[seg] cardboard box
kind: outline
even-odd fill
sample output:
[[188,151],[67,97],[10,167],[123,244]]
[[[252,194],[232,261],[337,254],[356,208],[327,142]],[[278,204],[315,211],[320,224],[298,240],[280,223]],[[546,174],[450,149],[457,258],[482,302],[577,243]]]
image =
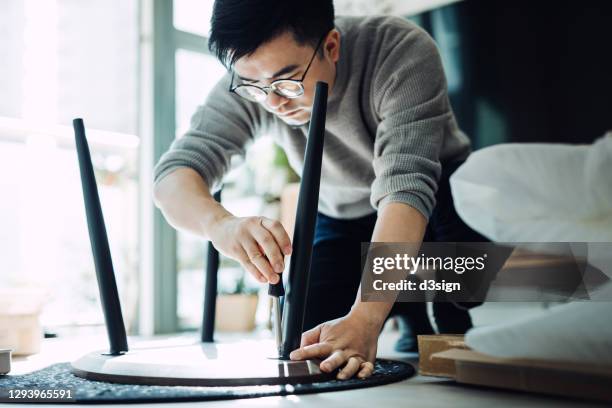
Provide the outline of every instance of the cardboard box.
[[498,358],[486,355],[467,349],[451,349],[431,355],[435,359],[445,359],[455,363],[455,380],[460,383],[555,395],[599,400],[612,402],[612,366],[520,359],[514,359]]
[[434,354],[451,349],[468,349],[464,342],[464,335],[446,334],[448,335],[417,335],[419,354],[419,374],[429,376],[451,377],[454,378],[455,374],[455,365],[454,361],[447,359],[433,357]]

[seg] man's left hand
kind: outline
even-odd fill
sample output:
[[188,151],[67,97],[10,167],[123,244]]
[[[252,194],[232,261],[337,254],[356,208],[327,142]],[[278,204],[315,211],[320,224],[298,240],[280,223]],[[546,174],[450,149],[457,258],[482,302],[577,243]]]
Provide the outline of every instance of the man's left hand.
[[323,323],[312,329],[303,333],[300,348],[293,351],[290,355],[291,360],[300,360],[316,358],[324,359],[320,365],[321,371],[329,373],[342,366],[344,367],[337,373],[337,378],[341,380],[350,378],[357,374],[358,378],[367,378],[373,373],[377,347],[377,341],[382,325],[378,322],[369,321],[350,313],[344,317]]

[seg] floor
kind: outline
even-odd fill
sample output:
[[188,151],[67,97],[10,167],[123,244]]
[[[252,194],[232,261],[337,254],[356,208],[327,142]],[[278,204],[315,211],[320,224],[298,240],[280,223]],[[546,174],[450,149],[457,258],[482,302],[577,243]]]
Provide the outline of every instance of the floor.
[[[369,408],[382,406],[389,407],[409,407],[413,406],[421,408],[434,407],[488,407],[494,404],[496,408],[509,407],[589,407],[598,405],[581,401],[475,387],[469,387],[458,385],[451,381],[433,377],[417,376],[402,382],[373,388],[298,396],[257,398],[240,400],[240,407],[294,407],[298,405],[305,407],[360,407]],[[60,339],[48,339],[44,341],[41,353],[27,358],[14,358],[11,374],[19,374],[28,372],[56,362],[72,360],[89,351],[107,347],[106,338],[100,335],[86,338]],[[393,345],[398,335],[397,331],[385,330],[379,339],[379,357],[392,358],[417,363],[417,354],[398,353],[393,351]],[[196,334],[167,338],[157,338],[144,341],[130,339],[133,343],[137,341],[149,345],[180,344],[194,341]],[[208,407],[234,407],[237,401],[206,402]],[[179,405],[186,408],[192,406],[201,406],[203,402],[191,403],[160,404],[154,405],[160,408]],[[218,341],[225,342],[235,341],[240,336],[218,334]],[[252,338],[270,336],[267,330],[248,335]],[[133,403],[124,406],[134,407]],[[75,404],[63,404],[70,407]]]

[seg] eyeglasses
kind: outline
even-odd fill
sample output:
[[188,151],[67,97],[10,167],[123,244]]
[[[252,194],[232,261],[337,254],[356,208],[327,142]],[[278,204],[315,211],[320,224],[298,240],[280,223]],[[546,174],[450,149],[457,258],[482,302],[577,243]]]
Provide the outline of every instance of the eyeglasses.
[[304,94],[304,87],[303,82],[323,40],[327,33],[320,39],[301,79],[279,79],[271,82],[269,86],[262,87],[250,84],[241,84],[233,86],[235,72],[232,71],[232,76],[229,91],[235,93],[248,100],[255,102],[263,102],[267,97],[270,91],[275,93],[280,96],[290,99],[298,98]]

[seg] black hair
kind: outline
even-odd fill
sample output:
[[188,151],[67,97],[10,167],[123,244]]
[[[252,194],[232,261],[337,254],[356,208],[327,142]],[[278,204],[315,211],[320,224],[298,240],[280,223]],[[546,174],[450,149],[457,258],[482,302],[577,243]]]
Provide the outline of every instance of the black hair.
[[211,27],[208,46],[210,51],[229,69],[241,57],[250,55],[261,45],[286,32],[291,32],[297,43],[301,45],[310,44],[316,46],[322,36],[334,28],[334,9],[332,0],[215,0],[211,20]]

